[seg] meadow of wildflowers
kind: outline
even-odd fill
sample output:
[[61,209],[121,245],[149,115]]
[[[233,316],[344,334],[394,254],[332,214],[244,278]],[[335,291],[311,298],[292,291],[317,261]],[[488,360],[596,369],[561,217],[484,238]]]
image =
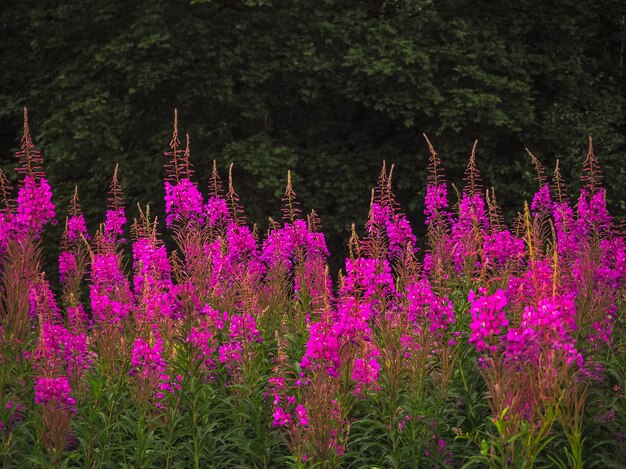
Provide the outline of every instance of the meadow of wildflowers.
[[[374,467],[378,468],[445,467],[626,467],[626,357],[623,312],[626,272],[624,236],[607,211],[601,173],[590,142],[578,195],[569,194],[557,166],[550,177],[532,154],[538,188],[532,201],[520,201],[520,215],[508,225],[502,217],[493,190],[483,189],[473,149],[463,190],[451,201],[440,157],[426,138],[431,157],[424,215],[427,237],[419,243],[392,192],[393,167],[383,167],[371,195],[371,208],[362,230],[353,225],[345,267],[334,277],[327,266],[328,252],[317,213],[303,214],[288,174],[281,220],[272,220],[266,234],[247,223],[230,175],[224,185],[214,164],[210,181],[195,181],[189,146],[182,143],[176,122],[165,160],[165,221],[161,224],[145,206],[129,221],[116,168],[112,175],[105,221],[94,231],[87,230],[76,189],[68,210],[56,208],[40,154],[33,145],[26,117],[18,164],[19,184],[15,191],[0,172],[3,208],[0,214],[0,449],[3,467]],[[65,223],[56,273],[42,271],[42,233],[50,223]],[[165,238],[172,239],[175,249],[166,249]]]

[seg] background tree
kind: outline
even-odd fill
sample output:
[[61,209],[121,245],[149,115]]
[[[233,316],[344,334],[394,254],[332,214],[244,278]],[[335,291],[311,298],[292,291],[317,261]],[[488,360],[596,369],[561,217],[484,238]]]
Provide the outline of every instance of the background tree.
[[277,215],[288,168],[293,170],[294,184],[305,208],[317,209],[334,252],[347,241],[349,225],[367,214],[369,191],[383,159],[396,164],[398,194],[416,227],[420,227],[427,152],[420,135],[426,131],[441,154],[452,181],[460,182],[473,140],[479,138],[478,163],[487,184],[496,186],[498,197],[508,217],[534,189],[532,168],[523,148],[527,146],[550,168],[558,157],[568,181],[577,181],[589,133],[605,172],[611,207],[620,217],[626,213],[626,204],[621,194],[626,190],[624,88],[625,9],[620,1],[604,0],[586,4],[576,1],[501,0],[496,2],[460,0],[353,1],[341,0],[154,0],[64,1],[4,0],[0,9],[0,156],[3,168],[13,168],[12,150],[17,148],[22,105],[29,105],[34,136],[47,158],[47,168],[59,207],[64,207],[78,183],[87,219],[92,228],[103,218],[103,195],[117,161],[130,207],[140,200],[162,210],[162,159],[171,130],[172,108],[180,108],[182,130],[191,136],[192,160],[204,185],[214,157],[223,174],[231,161],[235,163],[235,181],[250,220],[265,228],[267,214]]

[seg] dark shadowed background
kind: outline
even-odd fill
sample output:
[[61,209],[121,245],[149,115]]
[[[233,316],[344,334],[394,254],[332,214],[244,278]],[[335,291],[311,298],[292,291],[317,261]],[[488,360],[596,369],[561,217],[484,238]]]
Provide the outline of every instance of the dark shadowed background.
[[319,213],[332,250],[341,253],[353,221],[361,226],[367,214],[370,187],[375,183],[382,159],[396,164],[395,189],[417,233],[421,231],[427,149],[420,134],[426,132],[442,156],[450,181],[459,184],[474,139],[479,139],[478,164],[487,187],[493,185],[509,220],[535,190],[532,167],[523,147],[529,147],[548,168],[559,158],[566,178],[576,186],[589,135],[593,135],[596,153],[603,167],[611,210],[621,218],[626,212],[626,142],[624,47],[626,32],[624,2],[601,0],[595,2],[522,0],[479,1],[229,0],[158,0],[56,1],[2,0],[0,8],[0,164],[7,170],[15,168],[14,152],[20,141],[22,105],[29,106],[35,144],[42,150],[61,219],[76,183],[92,231],[103,217],[105,192],[116,162],[120,163],[121,177],[132,219],[137,201],[163,210],[162,164],[171,133],[174,106],[180,110],[181,131],[190,133],[192,156],[202,188],[206,186],[213,158],[225,178],[229,162],[235,163],[234,180],[250,220],[265,229],[268,216],[280,217],[280,198],[289,168],[294,172],[295,189],[305,209],[315,208]]

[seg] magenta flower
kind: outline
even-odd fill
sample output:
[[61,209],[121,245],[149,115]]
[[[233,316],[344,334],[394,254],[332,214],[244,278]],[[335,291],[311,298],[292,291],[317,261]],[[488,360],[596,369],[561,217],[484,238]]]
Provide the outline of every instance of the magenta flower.
[[203,211],[203,203],[202,196],[199,191],[197,185],[187,178],[182,178],[174,185],[168,181],[165,182],[165,209],[167,214],[166,223],[169,228],[176,223],[200,222]]
[[59,258],[59,267],[60,279],[63,284],[70,277],[74,275],[77,270],[77,265],[75,256],[70,252],[65,251],[60,253]]
[[308,426],[308,422],[307,411],[304,405],[300,404],[296,406],[295,413],[296,416],[300,425],[304,427]]
[[[359,394],[367,387],[375,386],[378,381],[378,376],[380,368],[380,364],[376,358],[372,358],[366,359],[356,358],[351,378],[356,384],[354,392],[356,396]],[[376,351],[376,355],[378,355],[378,351]]]
[[549,213],[552,209],[552,202],[550,192],[550,188],[548,184],[543,184],[540,188],[535,194],[530,207],[533,215],[537,215],[543,213]]
[[370,210],[370,217],[366,225],[366,228],[371,237],[379,233],[387,237],[389,251],[388,256],[390,260],[396,257],[401,257],[407,248],[407,246],[415,247],[416,243],[416,238],[413,233],[409,223],[404,214],[400,212],[393,213],[390,206],[377,203],[372,203]]
[[90,322],[87,313],[81,303],[77,307],[68,307],[67,313],[70,329],[74,332],[83,332],[88,327]]
[[447,189],[444,184],[434,185],[429,184],[426,189],[425,204],[425,208],[424,213],[426,216],[425,224],[428,225],[436,215],[441,213],[448,208]]
[[525,247],[523,239],[518,238],[512,235],[508,230],[504,230],[491,234],[485,235],[483,242],[483,260],[486,265],[496,267],[505,265],[509,261],[519,260],[523,258]]
[[217,341],[214,337],[210,329],[210,327],[207,321],[203,321],[199,327],[193,326],[186,338],[186,342],[192,344],[199,352],[203,366],[209,370],[214,370],[216,365],[215,366],[214,356],[217,346]]
[[123,227],[126,222],[125,212],[123,207],[107,210],[104,226],[104,241],[111,244],[115,243],[119,237],[123,236]]
[[476,346],[477,351],[483,351],[488,349],[492,352],[497,351],[497,346],[491,339],[497,340],[499,335],[502,334],[509,323],[504,310],[508,303],[505,292],[501,290],[496,291],[493,295],[488,296],[482,288],[477,296],[472,290],[469,294],[468,299],[471,305],[471,312],[472,318],[471,327],[471,335],[469,342]]
[[214,227],[226,224],[230,218],[230,214],[226,200],[224,198],[215,196],[209,198],[209,199],[203,208],[203,215],[209,227]]
[[141,237],[132,246],[135,272],[134,281],[134,289],[138,304],[141,308],[141,317],[149,322],[161,316],[169,317],[174,319],[179,318],[182,313],[181,305],[177,295],[179,288],[173,284],[171,276],[172,268],[165,246],[159,245],[153,238]]
[[610,230],[612,222],[612,218],[608,212],[606,205],[605,189],[599,188],[595,194],[591,195],[584,189],[581,190],[578,205],[578,221],[577,228],[580,234],[586,236],[590,231],[599,232],[606,232]]
[[34,320],[38,320],[40,316],[46,322],[60,323],[61,319],[60,312],[55,300],[48,281],[44,279],[40,279],[31,286],[29,299],[30,301],[30,317]]
[[76,402],[71,396],[72,390],[66,377],[62,376],[57,378],[43,377],[45,378],[37,378],[34,385],[35,395],[35,403],[45,405],[51,404],[61,410],[68,410],[72,413],[76,413]]
[[23,184],[19,189],[17,200],[17,211],[15,221],[15,225],[19,233],[23,236],[30,234],[39,236],[42,230],[47,223],[54,220],[55,214],[55,207],[52,201],[52,192],[47,180],[43,178],[36,180],[28,174],[23,179]]
[[291,424],[291,416],[289,413],[285,412],[283,408],[276,406],[273,413],[273,427],[280,427],[287,426]]
[[425,319],[429,325],[429,329],[431,333],[438,333],[449,328],[455,321],[454,311],[452,302],[446,297],[439,297],[433,292],[430,284],[427,279],[423,279],[416,283],[408,284],[406,295],[409,302],[409,320],[421,324]]
[[140,386],[151,385],[156,401],[155,406],[160,408],[164,405],[159,401],[164,399],[167,393],[173,392],[175,388],[179,388],[178,380],[172,382],[166,371],[167,364],[163,356],[163,344],[160,334],[155,332],[152,346],[139,337],[135,340],[132,353],[131,362],[131,369],[128,375],[136,377],[143,382]]
[[242,359],[242,354],[243,348],[241,342],[229,342],[221,345],[219,349],[219,362],[228,365],[230,369],[234,369],[234,366],[241,363]]
[[[306,222],[302,220],[295,220],[293,224],[287,223],[281,228],[271,231],[264,242],[262,247],[261,260],[265,262],[270,269],[275,267],[281,265],[288,269],[292,268],[295,261],[300,260],[325,259],[329,256],[323,234],[309,231]],[[301,259],[296,259],[296,255],[300,255]]]
[[403,214],[397,212],[386,225],[388,240],[389,238],[389,256],[392,257],[396,256],[400,257],[409,245],[414,249],[416,245],[416,238],[412,231],[409,222]]
[[79,214],[70,217],[68,221],[68,241],[73,242],[80,241],[84,237],[89,240],[89,234],[88,236],[85,220],[83,214]]
[[69,380],[74,380],[79,379],[91,368],[93,360],[94,354],[89,348],[86,332],[74,334],[68,331],[64,326],[47,323],[43,323],[40,339],[40,345],[35,356],[39,360],[44,371],[54,368],[60,368]]
[[336,329],[326,322],[319,322],[310,324],[309,340],[307,341],[305,353],[301,361],[301,367],[306,368],[326,366],[329,374],[336,375],[336,371],[340,365],[339,349],[340,347],[339,337],[336,333]]
[[237,341],[250,343],[251,342],[260,342],[262,341],[260,333],[257,328],[255,319],[251,315],[246,313],[241,315],[235,314],[232,316],[230,326],[230,337],[231,341]]
[[90,296],[93,316],[94,320],[109,324],[119,323],[129,315],[132,308],[132,295],[130,291],[130,285],[119,264],[119,256],[114,252],[104,252],[99,254],[94,254],[91,266],[91,273],[92,283],[90,286]]
[[0,254],[1,256],[4,252],[8,243],[12,238],[14,234],[15,230],[14,222],[15,218],[15,214],[8,210],[0,211]]

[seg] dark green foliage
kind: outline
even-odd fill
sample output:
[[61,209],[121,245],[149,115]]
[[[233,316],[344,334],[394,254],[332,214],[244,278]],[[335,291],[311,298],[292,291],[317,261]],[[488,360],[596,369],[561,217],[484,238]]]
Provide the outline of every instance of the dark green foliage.
[[624,8],[619,1],[577,2],[505,1],[493,2],[447,1],[235,0],[45,1],[5,0],[0,11],[2,49],[0,53],[0,158],[7,159],[16,146],[22,104],[31,107],[34,133],[47,158],[47,167],[58,203],[63,207],[77,183],[92,229],[103,219],[102,197],[117,161],[130,207],[150,202],[159,214],[162,207],[161,171],[173,107],[180,108],[182,129],[190,134],[195,164],[204,183],[214,157],[223,175],[231,161],[250,220],[266,228],[266,213],[279,214],[278,199],[289,168],[294,171],[296,187],[305,209],[315,208],[323,220],[333,253],[348,239],[350,220],[363,219],[367,212],[367,195],[382,159],[395,162],[399,197],[415,221],[420,217],[427,152],[419,136],[426,131],[441,154],[453,182],[459,182],[472,140],[479,138],[478,165],[491,185],[509,188],[498,199],[509,219],[520,198],[528,198],[533,171],[523,150],[526,145],[549,167],[558,157],[574,183],[589,133],[593,135],[613,198],[611,209],[620,217],[626,214],[624,154]]

